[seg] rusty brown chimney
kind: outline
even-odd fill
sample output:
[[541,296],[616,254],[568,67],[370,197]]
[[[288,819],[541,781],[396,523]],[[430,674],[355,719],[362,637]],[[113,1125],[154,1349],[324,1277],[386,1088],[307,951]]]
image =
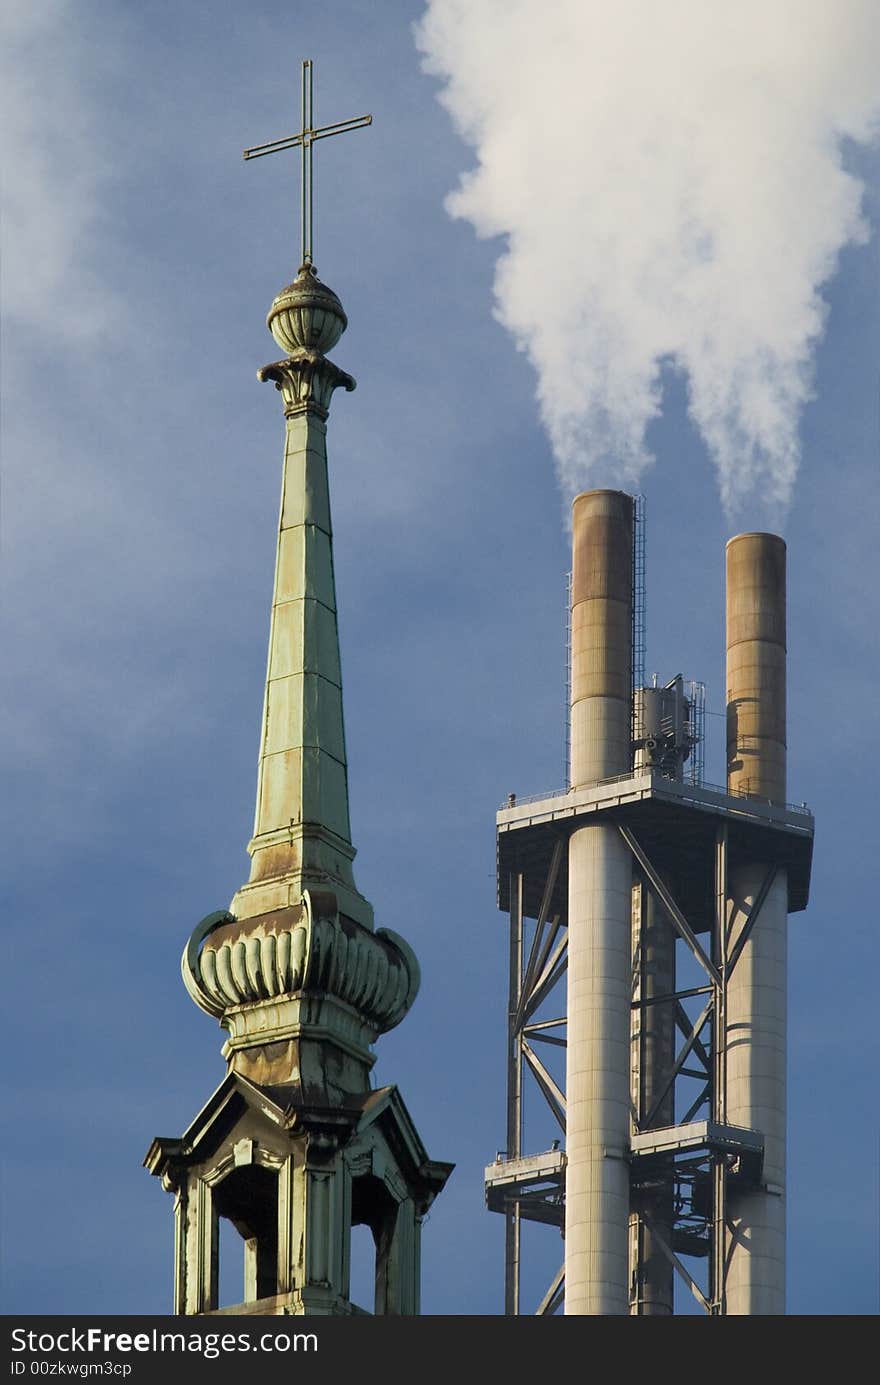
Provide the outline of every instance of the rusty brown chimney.
[[571,761],[571,782],[576,786],[628,771],[631,764],[632,571],[634,507],[633,497],[615,490],[595,490],[579,494],[573,502]]
[[729,791],[784,804],[786,796],[786,545],[781,537],[767,533],[745,533],[732,538],[727,545],[727,766]]

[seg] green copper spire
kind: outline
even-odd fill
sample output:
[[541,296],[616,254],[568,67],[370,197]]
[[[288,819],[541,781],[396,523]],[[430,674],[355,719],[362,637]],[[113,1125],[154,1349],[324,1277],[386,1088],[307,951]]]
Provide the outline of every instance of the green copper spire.
[[295,280],[275,298],[267,322],[274,338],[289,355],[257,372],[261,380],[273,380],[283,399],[286,427],[283,481],[261,742],[250,880],[231,902],[234,915],[243,919],[300,902],[304,888],[333,889],[341,913],[372,928],[372,908],[355,888],[351,865],[355,853],[351,841],[326,446],[326,420],[335,388],[355,389],[355,381],[325,357],[348,324],[337,295],[319,281],[312,264],[303,264]]

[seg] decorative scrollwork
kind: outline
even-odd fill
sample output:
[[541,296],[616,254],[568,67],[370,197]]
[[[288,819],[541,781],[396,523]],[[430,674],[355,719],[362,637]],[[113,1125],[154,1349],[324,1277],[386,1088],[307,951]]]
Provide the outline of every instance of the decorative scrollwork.
[[264,382],[272,380],[282,396],[286,418],[311,409],[324,419],[328,416],[333,392],[338,386],[352,392],[356,386],[355,379],[337,367],[317,350],[302,350],[289,357],[261,368],[257,373],[258,379]]
[[187,990],[198,1006],[219,1018],[229,1007],[287,997],[303,992],[331,995],[352,1007],[378,1033],[395,1027],[410,1009],[420,986],[420,969],[410,945],[390,930],[372,931],[338,913],[334,894],[304,891],[302,914],[288,925],[268,927],[259,920],[243,922],[239,936],[228,937],[212,946],[211,933],[235,919],[225,911],[210,915],[197,926],[183,954],[182,969]]

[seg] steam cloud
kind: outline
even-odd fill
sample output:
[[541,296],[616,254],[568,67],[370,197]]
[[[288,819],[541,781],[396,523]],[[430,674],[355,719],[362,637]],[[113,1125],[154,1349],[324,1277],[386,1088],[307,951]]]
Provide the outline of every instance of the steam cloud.
[[811,354],[824,328],[823,284],[834,274],[842,247],[867,240],[860,181],[842,166],[846,139],[863,143],[876,136],[880,114],[880,5],[874,0],[502,0],[430,0],[416,35],[429,72],[446,80],[440,98],[478,159],[446,203],[451,215],[471,220],[479,237],[507,236],[495,277],[496,315],[527,353],[538,375],[537,395],[565,494],[595,483],[634,486],[651,459],[645,429],[661,409],[663,364],[687,372],[690,413],[717,468],[724,507],[730,516],[756,497],[783,511],[797,471],[799,414],[811,394]]

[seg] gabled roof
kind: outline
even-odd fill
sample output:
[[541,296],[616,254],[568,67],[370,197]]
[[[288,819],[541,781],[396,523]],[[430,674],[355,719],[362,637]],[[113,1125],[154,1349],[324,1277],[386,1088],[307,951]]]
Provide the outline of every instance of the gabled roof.
[[430,1160],[398,1088],[393,1085],[351,1096],[346,1107],[313,1109],[303,1106],[298,1085],[262,1086],[235,1072],[229,1072],[180,1138],[155,1137],[143,1161],[151,1173],[161,1177],[211,1156],[235,1128],[246,1112],[257,1113],[283,1140],[313,1130],[336,1134],[344,1145],[373,1127],[380,1133],[406,1181],[432,1198],[442,1188],[455,1165]]
[[237,1073],[230,1071],[212,1094],[181,1137],[156,1137],[152,1142],[143,1161],[152,1174],[163,1175],[172,1163],[187,1163],[196,1161],[218,1146],[247,1109],[259,1111],[273,1125],[279,1128],[284,1126],[285,1106],[279,1104],[270,1089],[263,1089]]
[[398,1088],[394,1084],[364,1094],[362,1113],[358,1126],[358,1134],[375,1125],[381,1132],[402,1171],[409,1181],[415,1180],[434,1196],[442,1189],[454,1168],[454,1164],[430,1159]]

